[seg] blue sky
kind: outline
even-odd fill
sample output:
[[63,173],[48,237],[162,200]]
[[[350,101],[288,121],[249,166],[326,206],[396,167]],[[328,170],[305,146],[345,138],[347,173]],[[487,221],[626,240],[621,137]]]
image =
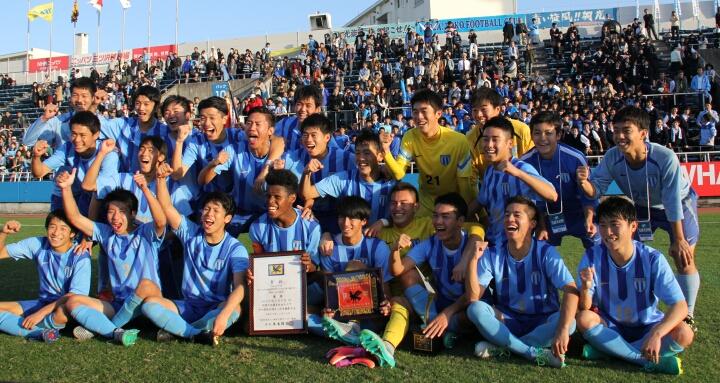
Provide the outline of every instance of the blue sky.
[[[339,27],[372,4],[374,0],[337,0],[287,1],[207,0],[180,0],[180,14],[179,43],[200,41],[308,30],[307,16],[318,11],[331,13],[334,26]],[[27,0],[3,0],[0,22],[5,33],[0,33],[0,54],[24,51],[26,46],[27,14]],[[151,12],[151,45],[175,44],[175,0],[153,0]],[[531,0],[518,0],[519,12],[583,8],[611,7],[635,4],[635,0]],[[121,9],[119,0],[104,0],[101,22],[100,50],[104,52],[119,50],[121,45]],[[125,49],[147,45],[148,0],[132,0],[132,6],[126,13]],[[53,28],[53,50],[65,53],[72,53],[72,37],[74,32],[70,19],[73,0],[56,0]],[[76,31],[89,33],[89,52],[95,52],[97,18],[95,10],[88,5],[86,0],[79,0],[80,14]],[[50,24],[37,18],[31,25],[30,47],[49,49]],[[31,7],[49,0],[30,0]],[[644,0],[640,2],[651,4],[652,0]],[[673,0],[661,0],[662,4]]]

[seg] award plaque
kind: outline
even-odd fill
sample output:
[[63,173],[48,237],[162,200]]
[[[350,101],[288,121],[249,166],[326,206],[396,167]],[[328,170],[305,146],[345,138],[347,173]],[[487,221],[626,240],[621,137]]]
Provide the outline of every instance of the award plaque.
[[416,267],[418,273],[428,294],[428,300],[425,308],[425,312],[421,315],[422,325],[418,328],[416,327],[412,332],[412,347],[414,351],[422,353],[432,354],[436,354],[441,351],[442,345],[442,337],[430,338],[425,337],[422,331],[427,325],[431,319],[429,318],[430,314],[430,310],[433,304],[436,292],[430,283],[421,271]]
[[384,298],[382,274],[379,268],[354,271],[325,274],[325,307],[337,311],[341,320],[359,319],[380,316],[380,304]]
[[303,333],[307,333],[306,308],[306,270],[301,261],[302,251],[266,253],[250,255],[250,269],[253,275],[253,282],[249,292],[249,335],[265,335]]

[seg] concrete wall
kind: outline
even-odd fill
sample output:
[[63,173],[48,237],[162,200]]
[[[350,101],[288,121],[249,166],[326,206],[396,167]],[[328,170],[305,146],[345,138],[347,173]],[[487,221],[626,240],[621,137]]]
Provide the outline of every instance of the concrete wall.
[[[179,95],[192,100],[196,97],[202,100],[213,95],[212,86],[213,83],[207,82],[202,83],[184,84],[175,85],[166,91],[162,96],[163,101],[168,95]],[[230,88],[234,96],[242,97],[253,88],[256,80],[252,79],[229,80]]]

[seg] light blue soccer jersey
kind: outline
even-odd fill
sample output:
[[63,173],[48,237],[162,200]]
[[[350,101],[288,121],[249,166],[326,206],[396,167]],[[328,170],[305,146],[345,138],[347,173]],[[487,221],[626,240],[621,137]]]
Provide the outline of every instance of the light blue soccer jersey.
[[[485,172],[482,184],[476,201],[487,208],[489,222],[489,226],[486,230],[486,236],[489,240],[498,242],[500,238],[504,238],[504,231],[503,220],[507,201],[512,197],[520,195],[525,196],[536,202],[541,210],[544,209],[544,200],[537,195],[529,186],[518,178],[497,170],[491,165]],[[532,165],[512,157],[511,162],[515,167],[544,182],[551,185],[546,179],[539,175],[536,169]]]
[[463,230],[461,244],[458,249],[452,250],[445,248],[440,240],[434,235],[414,246],[407,254],[417,265],[428,264],[432,271],[433,278],[437,292],[447,301],[454,302],[464,294],[465,290],[463,281],[459,283],[452,280],[452,270],[461,260],[463,251],[467,242],[467,233]]
[[[147,136],[156,136],[165,139],[169,136],[169,129],[167,125],[156,119],[152,127],[145,133],[140,130],[139,121],[138,117],[112,118],[107,124],[107,134],[116,141],[116,145],[120,152],[121,169],[123,172],[134,173],[139,170],[138,154],[142,139]],[[168,155],[169,159],[173,157]]]
[[232,195],[238,208],[237,214],[256,214],[265,211],[265,196],[256,194],[253,189],[255,180],[264,167],[268,157],[267,155],[261,158],[256,157],[251,151],[246,140],[243,140],[236,143],[236,155],[230,159],[229,169],[223,172],[233,174],[234,182],[234,186],[232,189]]
[[184,298],[192,304],[207,305],[211,303],[220,303],[226,300],[232,291],[233,287],[233,274],[246,271],[249,264],[248,252],[241,243],[226,232],[221,242],[211,245],[207,243],[202,227],[190,221],[186,217],[182,217],[180,225],[174,232],[183,244],[184,252],[184,266],[182,288]]
[[[96,182],[97,188],[97,198],[102,200],[111,192],[117,188],[121,188],[129,191],[134,194],[138,201],[138,210],[135,217],[138,222],[144,223],[153,221],[148,202],[142,191],[133,180],[133,174],[129,173],[120,173],[119,175],[98,177]],[[170,190],[171,200],[173,205],[181,215],[187,216],[193,213],[190,205],[193,195],[189,187],[173,180],[168,177],[168,186]],[[157,182],[154,178],[148,185],[153,194],[157,195]]]
[[581,270],[593,266],[595,271],[594,284],[589,291],[593,294],[592,302],[606,315],[619,324],[631,327],[638,327],[653,324],[662,320],[665,314],[657,308],[660,301],[667,305],[672,305],[685,299],[671,268],[663,255],[658,251],[638,241],[634,241],[634,253],[630,261],[622,267],[618,267],[612,259],[609,251],[603,243],[586,250],[578,266],[578,286],[582,283],[579,274]]
[[354,245],[345,245],[342,240],[342,236],[339,234],[334,237],[334,243],[333,254],[330,256],[321,256],[321,262],[322,270],[329,273],[340,272],[344,272],[349,261],[359,261],[369,268],[380,268],[383,276],[383,282],[390,282],[393,278],[389,270],[389,264],[390,250],[386,243],[376,238],[367,238],[363,236],[361,241]]
[[362,198],[368,202],[371,206],[371,215],[367,223],[371,224],[382,218],[388,218],[389,214],[390,192],[395,184],[395,180],[379,180],[375,182],[369,183],[362,179],[358,170],[355,168],[348,171],[339,172],[322,179],[315,184],[316,189],[321,197],[331,196],[337,198],[344,196],[357,196]]
[[[29,147],[34,146],[38,140],[44,140],[48,142],[49,146],[56,149],[71,140],[71,128],[69,122],[74,114],[72,110],[56,116],[47,121],[43,122],[41,118],[36,119],[30,127],[26,131],[23,137],[23,143]],[[108,125],[109,120],[99,113],[98,116],[101,124],[100,129],[100,140],[111,137]]]
[[108,270],[112,292],[116,300],[124,300],[134,292],[141,279],[147,279],[153,282],[159,287],[161,287],[158,271],[158,250],[164,238],[157,236],[152,222],[139,225],[134,231],[126,235],[116,235],[109,225],[95,222],[92,239],[100,244],[107,254]]
[[249,234],[251,241],[255,244],[259,244],[264,252],[276,252],[300,250],[307,252],[310,256],[314,264],[319,265],[320,261],[318,253],[318,248],[321,235],[320,227],[318,222],[314,220],[306,220],[301,217],[301,211],[295,208],[297,217],[291,226],[283,228],[275,224],[267,214],[263,214],[251,224]]
[[[592,172],[589,178],[596,190],[595,198],[598,198],[606,192],[611,182],[615,181],[624,194],[632,199],[637,206],[648,207],[648,189],[649,187],[650,207],[665,210],[668,221],[675,222],[683,219],[682,201],[690,194],[690,184],[682,171],[676,155],[673,151],[655,143],[648,143],[647,161],[645,165],[638,169],[632,169],[625,159],[624,154],[614,147],[607,151],[601,162]],[[650,219],[645,212],[639,219],[645,220]]]
[[[275,124],[274,135],[285,139],[285,152],[302,149],[302,140],[301,142],[302,135],[300,129],[300,125],[297,116],[288,116]],[[329,147],[339,148],[339,145],[332,138],[328,144]]]
[[[224,141],[218,144],[210,142],[205,135],[197,135],[195,139],[187,142],[184,149],[182,162],[184,166],[190,167],[196,165],[199,172],[218,156],[219,153],[224,150],[228,154],[228,158],[231,159],[237,156],[236,149],[236,144],[240,141],[245,139],[244,133],[241,129],[226,128],[226,137]],[[232,172],[228,172],[230,162],[229,160],[222,165],[215,167],[216,176],[211,183],[203,187],[204,192],[218,191],[230,194],[234,186],[234,181]]]
[[42,302],[53,302],[68,293],[82,295],[88,295],[90,289],[91,267],[90,255],[87,251],[79,255],[74,255],[74,246],[62,254],[53,251],[46,237],[30,237],[15,243],[7,245],[6,249],[10,257],[17,260],[22,259],[35,260],[39,279],[39,288],[38,299]]
[[572,275],[567,268],[555,247],[543,241],[539,241],[533,238],[533,242],[528,254],[520,261],[515,260],[509,253],[507,249],[507,242],[505,241],[487,249],[478,263],[477,271],[479,284],[487,288],[491,280],[495,279],[495,295],[498,305],[522,314],[550,314],[558,311],[560,307],[558,290],[569,284],[574,282]]

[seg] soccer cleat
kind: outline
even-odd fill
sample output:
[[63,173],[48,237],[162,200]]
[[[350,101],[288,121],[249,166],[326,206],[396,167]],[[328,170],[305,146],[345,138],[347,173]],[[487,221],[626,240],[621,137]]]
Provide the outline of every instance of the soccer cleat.
[[583,359],[590,360],[601,360],[608,359],[608,355],[607,355],[589,344],[584,344],[582,351],[582,355]]
[[192,337],[192,341],[195,343],[209,345],[214,347],[219,345],[219,337],[214,335],[209,331],[202,331],[202,332]]
[[175,335],[166,331],[160,328],[156,334],[156,341],[161,343],[165,342],[169,342],[177,339]]
[[394,368],[396,363],[393,354],[387,347],[383,339],[372,331],[365,329],[360,332],[360,342],[363,348],[378,359],[382,368],[388,366]]
[[140,330],[130,329],[131,330],[116,329],[113,334],[113,339],[115,342],[124,346],[129,347],[135,344]]
[[358,323],[351,323],[345,324],[326,316],[322,317],[322,327],[327,337],[343,342],[350,345],[360,345],[360,341],[358,337],[360,330]]
[[46,343],[52,343],[60,339],[60,334],[59,330],[55,329],[45,329],[44,331],[43,329],[41,336],[42,340]]
[[500,347],[486,341],[479,341],[475,346],[474,355],[482,359],[488,359],[492,357],[505,357],[510,355],[509,351],[505,347]]
[[690,328],[693,332],[693,333],[697,334],[698,330],[698,328],[693,316],[689,315],[684,319],[684,321]]
[[88,330],[81,326],[76,326],[73,330],[73,335],[77,340],[82,341],[90,339],[94,337],[94,334]]
[[[331,365],[338,367],[342,367],[351,364],[348,362],[352,359],[361,357],[366,358],[371,356],[367,351],[360,347],[340,347],[330,350],[326,355]],[[341,364],[340,366],[336,365]]]
[[450,331],[446,331],[444,335],[443,336],[443,345],[446,349],[450,349],[454,348],[455,345],[457,340],[457,336],[454,332]]
[[549,349],[545,349],[540,347],[534,347],[535,355],[535,360],[538,366],[549,366],[557,368],[562,368],[566,366],[564,359],[564,354],[559,358],[554,355]]
[[647,363],[644,367],[645,372],[658,373],[662,373],[672,375],[680,375],[684,372],[682,368],[682,362],[680,358],[676,356],[664,356],[660,358],[659,363]]

